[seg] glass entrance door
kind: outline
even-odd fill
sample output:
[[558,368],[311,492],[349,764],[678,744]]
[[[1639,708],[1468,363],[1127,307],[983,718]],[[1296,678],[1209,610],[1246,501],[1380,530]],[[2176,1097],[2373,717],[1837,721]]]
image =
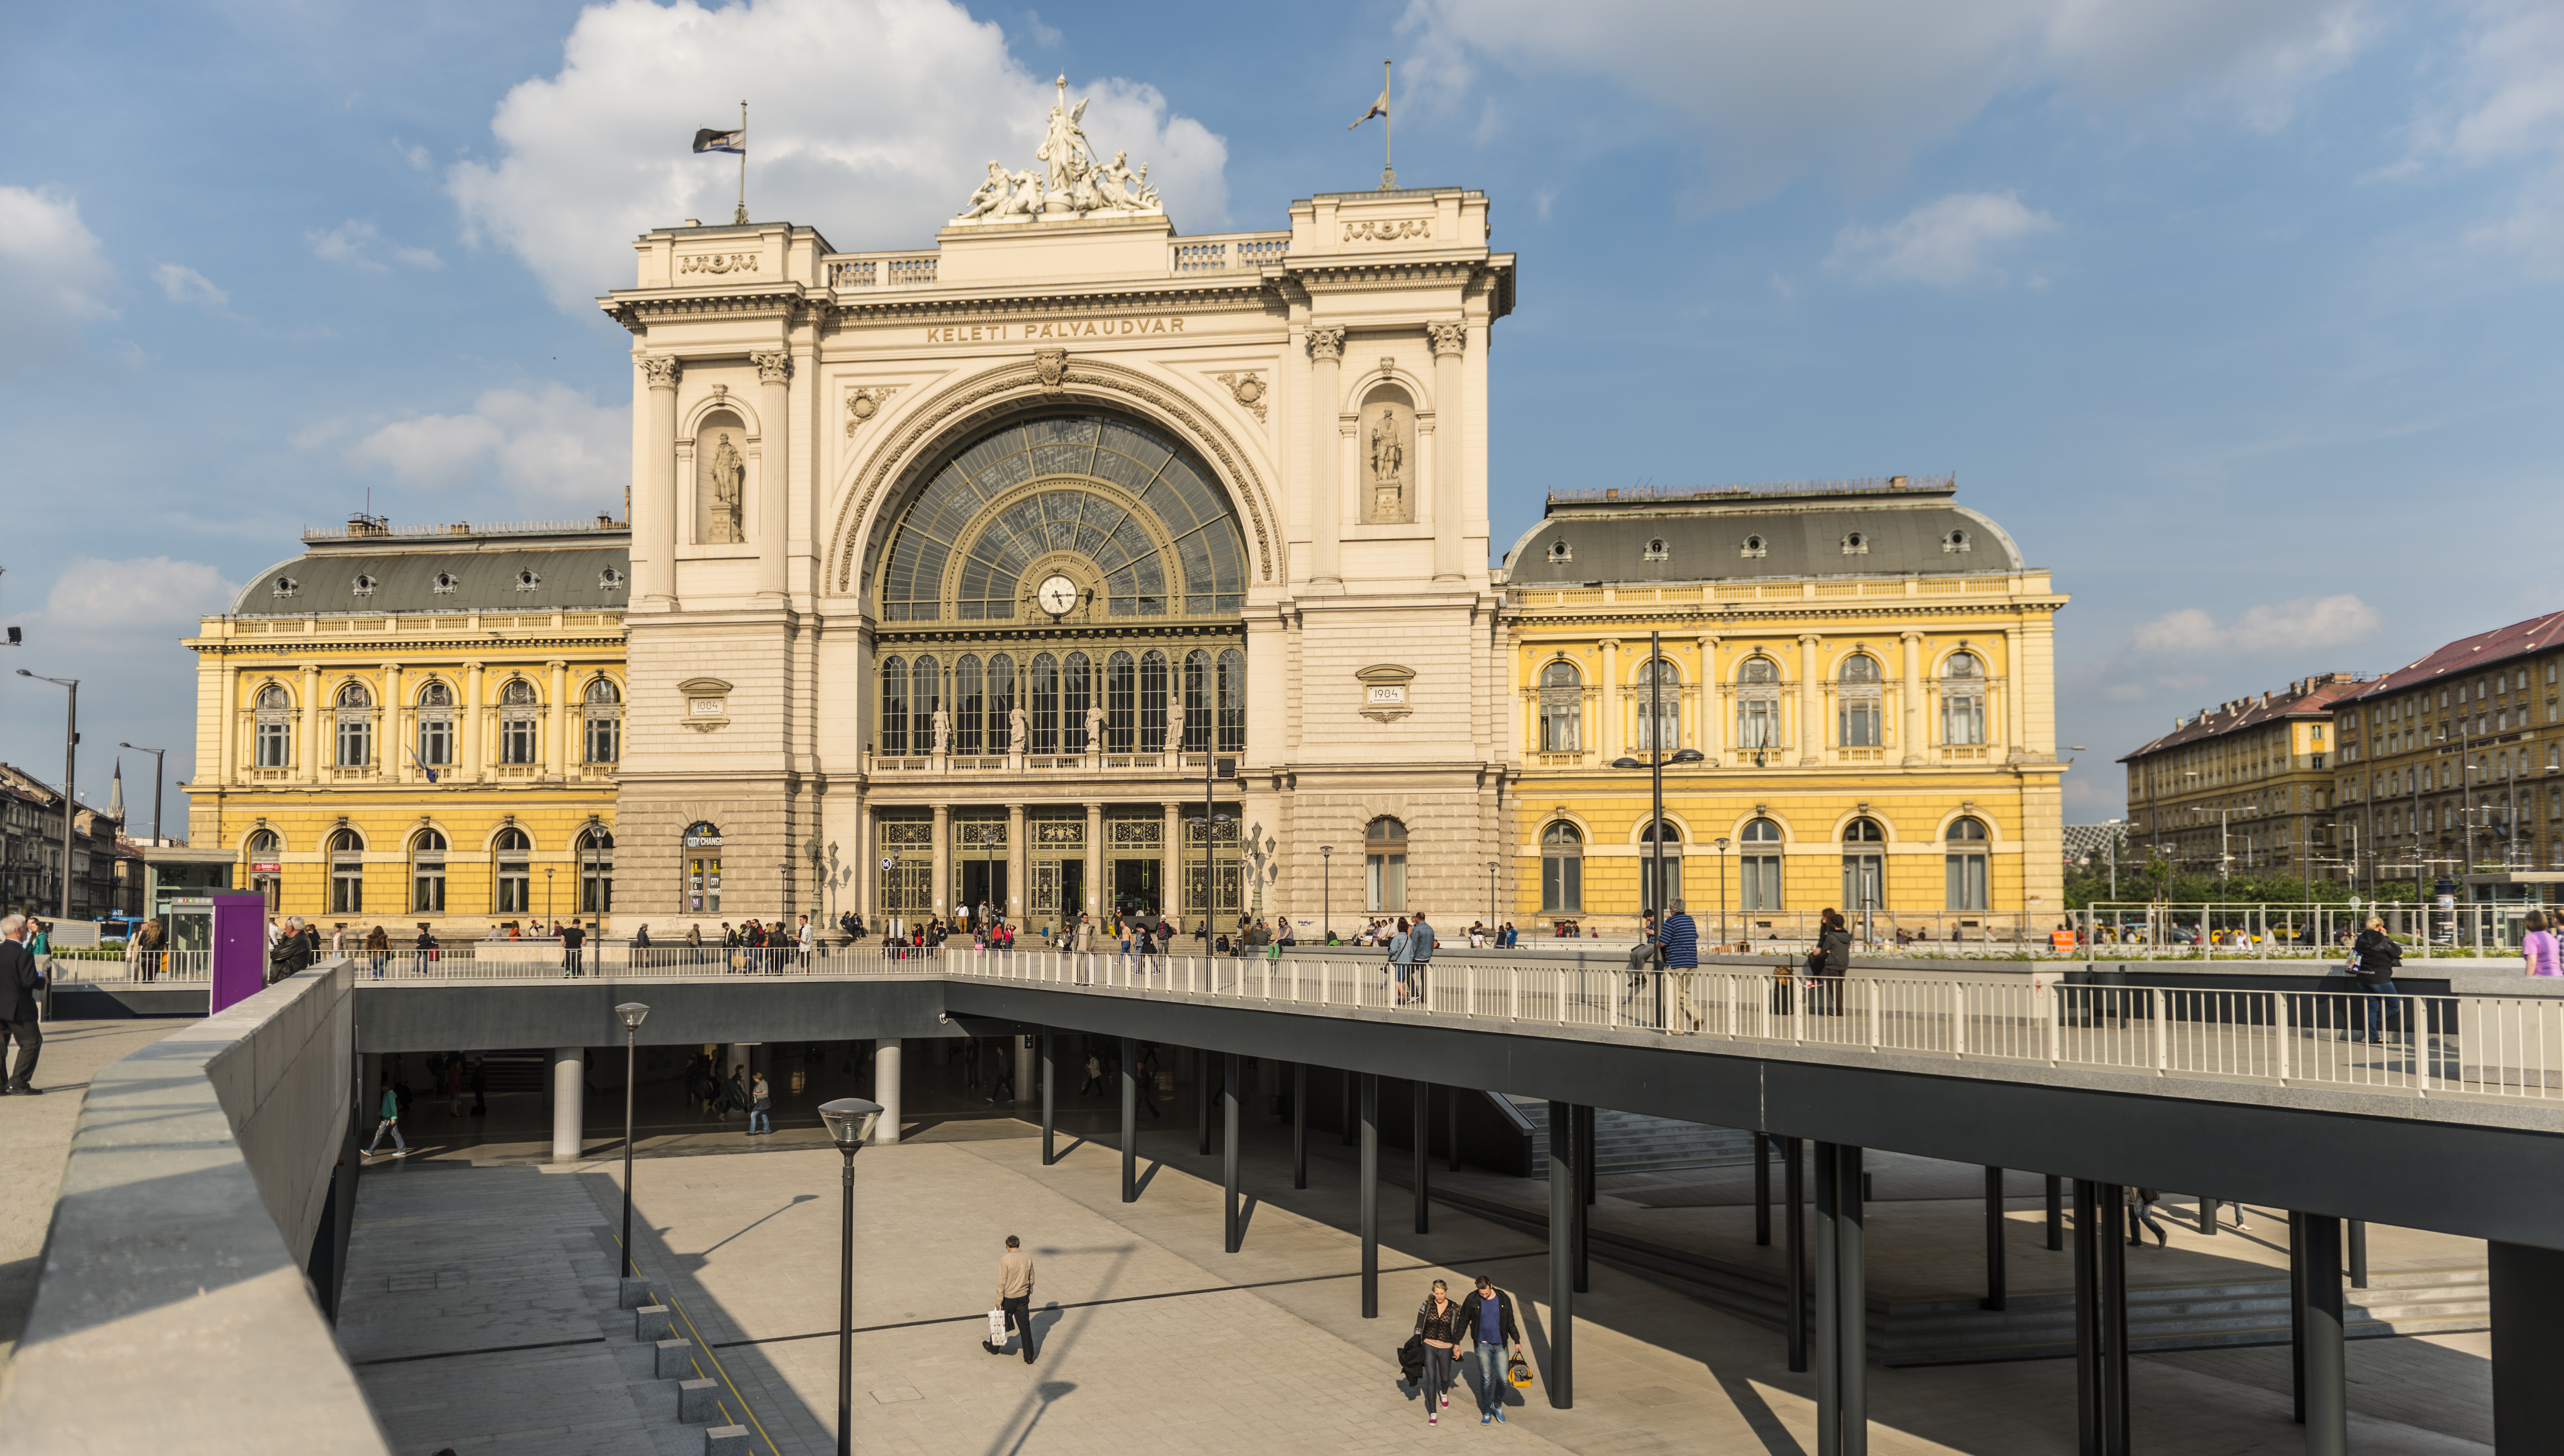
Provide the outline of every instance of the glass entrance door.
[[688,911],[700,914],[718,914],[721,908],[721,859],[717,856],[697,856],[688,858],[686,895]]
[[1155,859],[1122,859],[1112,862],[1113,891],[1112,914],[1155,916],[1161,913],[1161,895],[1162,863]]
[[958,913],[970,916],[974,927],[984,904],[993,916],[1002,917],[1007,913],[1008,865],[1004,860],[990,861],[962,861],[960,866],[960,894],[956,909]]

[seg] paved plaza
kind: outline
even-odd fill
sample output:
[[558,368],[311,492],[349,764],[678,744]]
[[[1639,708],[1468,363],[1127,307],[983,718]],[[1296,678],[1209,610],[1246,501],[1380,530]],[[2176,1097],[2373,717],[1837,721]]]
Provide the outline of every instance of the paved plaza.
[[[1551,1410],[1543,1386],[1513,1395],[1506,1425],[1481,1432],[1465,1389],[1438,1430],[1398,1379],[1394,1355],[1429,1280],[1491,1272],[1523,1298],[1535,1364],[1549,1364],[1546,1255],[1538,1237],[1438,1205],[1430,1235],[1411,1234],[1408,1196],[1385,1187],[1382,1320],[1359,1319],[1354,1169],[1331,1136],[1317,1141],[1310,1190],[1290,1190],[1285,1129],[1250,1119],[1243,1159],[1251,1209],[1242,1253],[1222,1252],[1217,1158],[1194,1153],[1188,1103],[1144,1130],[1141,1202],[1118,1202],[1119,1149],[1065,1134],[1060,1163],[1043,1169],[1035,1128],[943,1084],[921,1064],[911,1086],[913,1141],[859,1155],[855,1440],[861,1451],[961,1453],[1397,1449],[1456,1440],[1591,1453],[1733,1451],[1795,1456],[1815,1450],[1813,1376],[1788,1373],[1777,1334],[1598,1262],[1579,1312],[1575,1409]],[[422,1125],[413,1158],[381,1161],[362,1178],[342,1338],[400,1452],[700,1450],[612,1298],[620,1162],[543,1166],[537,1139],[442,1140]],[[640,1268],[697,1339],[704,1371],[771,1456],[833,1449],[839,1155],[790,1124],[775,1140],[674,1126],[643,1140],[636,1235]],[[2059,1453],[2073,1448],[2072,1362],[2044,1360],[1869,1371],[1875,1450]],[[2461,1334],[2351,1343],[2351,1440],[2362,1453],[2434,1453],[2489,1449],[2487,1337]],[[2134,1430],[2148,1447],[2217,1452],[2298,1451],[2283,1346],[2143,1355],[2136,1360]],[[1979,1277],[1968,1169],[1882,1156],[1871,1270],[1883,1295],[1906,1283],[1957,1289]],[[1724,1192],[1746,1168],[1606,1179],[1597,1223],[1643,1220],[1652,1239],[1713,1238],[1726,1258],[1750,1209]],[[1038,1259],[1036,1364],[979,1349],[1003,1236],[1018,1233]],[[2132,1282],[2161,1260],[2280,1260],[2270,1214],[2255,1210],[2253,1239],[2175,1234],[2173,1251],[2130,1252]],[[2035,1203],[2014,1203],[2016,1291],[2045,1287]],[[2380,1267],[2447,1259],[2453,1250],[2380,1229],[2372,1252]],[[1458,1187],[1538,1202],[1543,1185],[1439,1169]]]

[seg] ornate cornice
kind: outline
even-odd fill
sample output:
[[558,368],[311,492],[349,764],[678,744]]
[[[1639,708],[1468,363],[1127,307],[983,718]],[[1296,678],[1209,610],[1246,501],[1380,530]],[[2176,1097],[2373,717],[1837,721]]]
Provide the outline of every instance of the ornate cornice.
[[921,407],[895,439],[876,452],[856,492],[841,513],[834,533],[834,594],[858,593],[855,576],[861,534],[885,486],[968,412],[1014,396],[1056,399],[1083,393],[1111,402],[1116,398],[1137,401],[1175,424],[1193,444],[1206,451],[1236,489],[1237,498],[1246,508],[1256,538],[1261,579],[1273,580],[1274,546],[1269,520],[1275,517],[1256,470],[1223,427],[1135,370],[1090,359],[1064,360],[1054,383],[1034,360],[1007,366],[961,383]]
[[990,298],[908,298],[872,289],[841,290],[830,309],[838,328],[898,321],[952,318],[1015,320],[1073,314],[1120,314],[1180,310],[1197,312],[1263,313],[1280,312],[1284,300],[1259,280],[1241,277],[1232,288],[1199,283],[1178,288],[1153,288],[1137,292],[1044,294],[1037,296]]

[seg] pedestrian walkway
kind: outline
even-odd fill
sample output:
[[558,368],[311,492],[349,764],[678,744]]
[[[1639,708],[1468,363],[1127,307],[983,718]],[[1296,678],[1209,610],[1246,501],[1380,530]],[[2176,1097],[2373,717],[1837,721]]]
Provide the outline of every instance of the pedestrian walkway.
[[43,1247],[84,1096],[94,1071],[192,1023],[187,1018],[122,1018],[87,1021],[66,1020],[47,1022],[41,1058],[33,1081],[46,1095],[0,1099],[0,1167],[9,1171],[0,1181],[0,1364],[13,1353],[34,1295]]

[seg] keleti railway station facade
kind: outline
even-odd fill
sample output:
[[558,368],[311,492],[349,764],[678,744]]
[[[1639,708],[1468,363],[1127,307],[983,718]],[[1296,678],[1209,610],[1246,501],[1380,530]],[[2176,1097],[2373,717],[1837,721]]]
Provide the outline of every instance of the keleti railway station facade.
[[[1200,923],[1286,916],[1305,930],[1396,912],[1625,930],[1654,893],[1635,877],[1651,819],[1645,778],[1610,766],[1623,751],[1691,744],[1665,817],[1698,911],[1736,874],[1739,910],[1832,905],[1837,857],[1884,906],[2005,918],[2053,913],[2058,857],[2046,619],[2061,602],[1996,525],[1951,504],[1948,484],[1563,505],[1491,570],[1487,432],[1491,330],[1514,307],[1515,259],[1493,249],[1488,198],[1458,187],[1321,194],[1291,204],[1284,230],[1181,237],[1137,173],[1052,161],[1053,176],[996,168],[925,251],[838,253],[815,228],[785,223],[667,227],[635,240],[636,281],[599,302],[632,334],[633,462],[626,519],[591,529],[318,532],[272,579],[202,630],[197,800],[283,911],[336,917],[351,868],[369,865],[362,917],[442,922],[590,913],[615,931],[858,910],[874,923],[986,910],[1038,927],[1120,910]],[[1630,674],[1664,674],[1675,704],[1656,728]],[[1065,107],[1056,155],[1096,155]]]

